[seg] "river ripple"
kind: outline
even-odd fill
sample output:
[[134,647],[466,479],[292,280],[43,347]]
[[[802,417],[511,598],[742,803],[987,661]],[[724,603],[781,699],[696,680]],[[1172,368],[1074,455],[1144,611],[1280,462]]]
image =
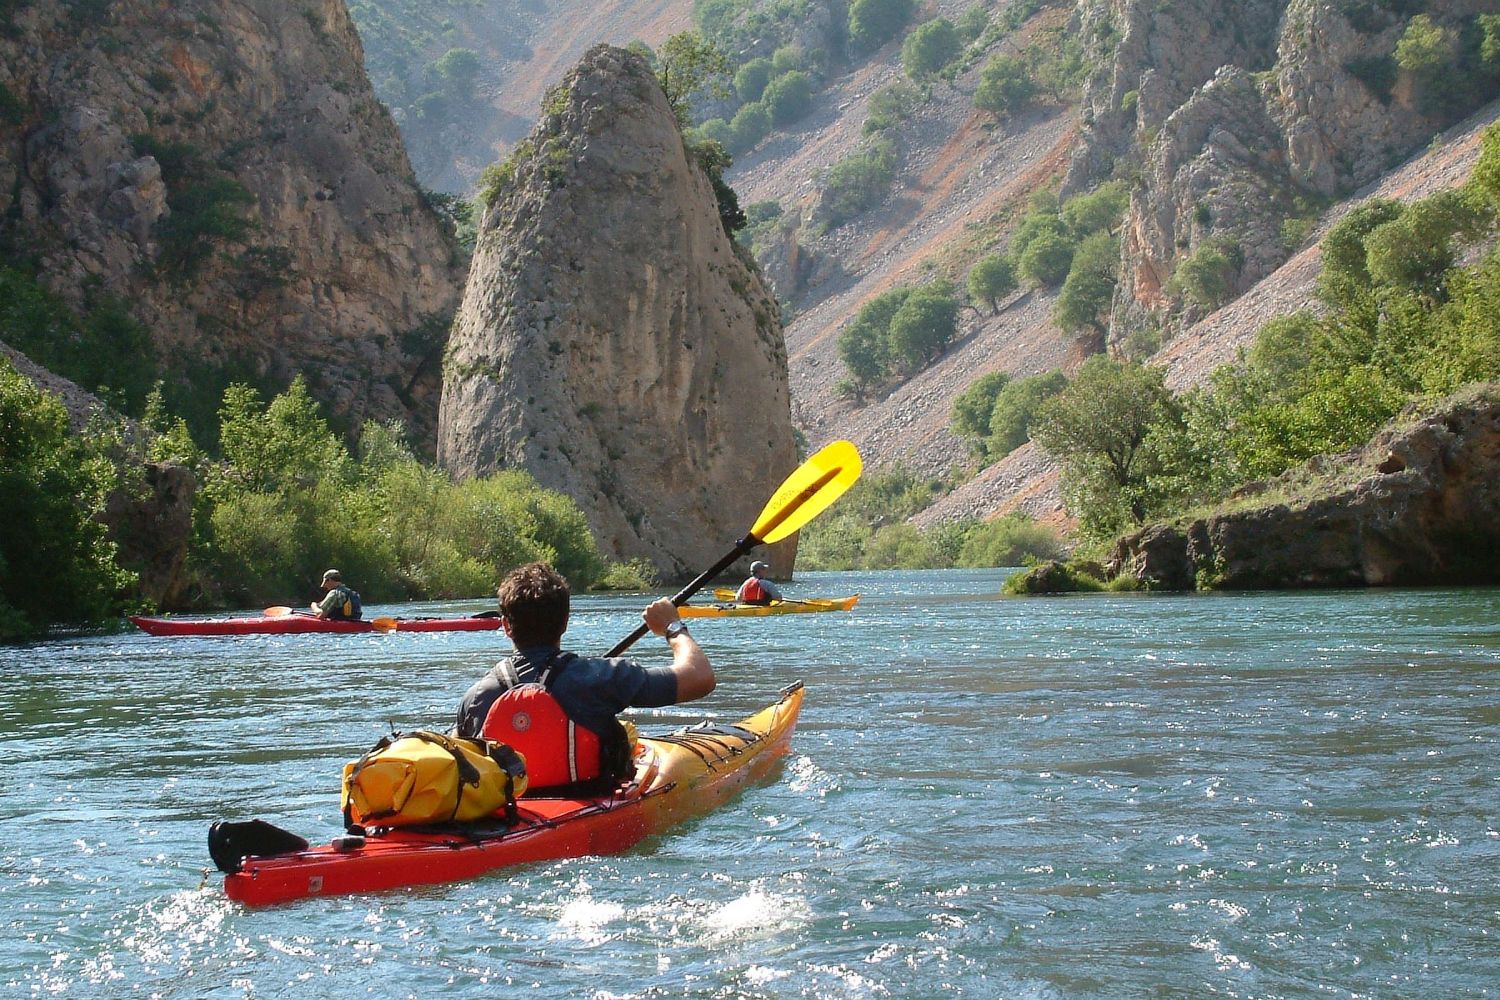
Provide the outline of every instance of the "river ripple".
[[[337,772],[390,728],[446,727],[460,693],[502,652],[493,633],[154,639],[134,632],[0,649],[0,741],[10,772],[0,789],[0,994],[19,996],[299,997],[514,996],[628,998],[1102,997],[1476,997],[1500,994],[1500,800],[1495,735],[1500,718],[1500,591],[1486,589],[1160,597],[1120,595],[1017,600],[996,596],[1004,571],[804,575],[792,595],[865,593],[854,613],[695,623],[721,679],[707,702],[633,715],[644,730],[746,715],[799,677],[810,689],[791,755],[778,777],[720,810],[623,855],[529,866],[466,883],[250,911],[224,901],[203,842],[210,820],[258,815],[319,840],[338,832]],[[569,644],[600,651],[635,625],[640,596],[578,599]],[[479,609],[472,603],[420,606],[425,614]],[[647,638],[639,654],[664,661],[662,643]]]

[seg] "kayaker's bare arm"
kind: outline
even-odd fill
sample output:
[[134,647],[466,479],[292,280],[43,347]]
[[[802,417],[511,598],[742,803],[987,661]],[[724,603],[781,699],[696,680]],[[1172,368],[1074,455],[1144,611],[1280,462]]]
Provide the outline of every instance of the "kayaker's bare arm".
[[[673,656],[672,668],[677,680],[677,703],[703,698],[712,692],[716,685],[716,677],[707,657],[690,634],[684,631],[669,641]],[[668,598],[661,598],[649,605],[642,614],[646,625],[656,635],[664,635],[669,625],[681,620],[676,606]]]

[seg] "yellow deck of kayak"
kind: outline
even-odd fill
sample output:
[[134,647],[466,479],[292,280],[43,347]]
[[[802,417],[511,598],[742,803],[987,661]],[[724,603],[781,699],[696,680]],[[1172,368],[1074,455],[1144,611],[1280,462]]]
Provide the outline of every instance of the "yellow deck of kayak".
[[774,601],[767,605],[754,605],[725,602],[708,605],[684,605],[679,608],[681,618],[749,617],[851,610],[858,602],[861,595],[856,594],[841,598],[790,599]]

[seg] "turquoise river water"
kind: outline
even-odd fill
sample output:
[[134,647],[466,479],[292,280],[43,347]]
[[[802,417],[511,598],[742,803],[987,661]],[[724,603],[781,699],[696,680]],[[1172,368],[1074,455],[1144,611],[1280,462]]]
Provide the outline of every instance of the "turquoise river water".
[[[623,854],[527,866],[456,884],[247,910],[225,900],[204,843],[212,819],[263,817],[318,841],[339,833],[338,770],[391,728],[447,727],[460,693],[503,652],[497,633],[153,639],[135,631],[0,649],[0,923],[0,996],[742,998],[1482,997],[1500,994],[1500,589],[1187,596],[1101,595],[1040,599],[999,598],[1001,571],[802,575],[788,596],[864,594],[854,612],[694,624],[721,677],[718,692],[700,703],[632,714],[644,731],[749,714],[799,677],[809,692],[792,750],[779,774],[720,809]],[[568,644],[599,653],[637,624],[642,595],[579,598]],[[367,608],[373,614],[481,610],[473,603]],[[649,636],[635,652],[665,663],[665,644]]]

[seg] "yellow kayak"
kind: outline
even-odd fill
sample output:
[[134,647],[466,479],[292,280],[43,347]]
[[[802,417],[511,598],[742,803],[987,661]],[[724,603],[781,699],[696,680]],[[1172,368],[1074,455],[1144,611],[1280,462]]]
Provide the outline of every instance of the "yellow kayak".
[[739,604],[731,601],[705,605],[684,605],[678,608],[681,618],[754,617],[788,614],[836,611],[848,611],[858,603],[861,595],[856,594],[840,598],[787,599],[774,601],[766,605]]

